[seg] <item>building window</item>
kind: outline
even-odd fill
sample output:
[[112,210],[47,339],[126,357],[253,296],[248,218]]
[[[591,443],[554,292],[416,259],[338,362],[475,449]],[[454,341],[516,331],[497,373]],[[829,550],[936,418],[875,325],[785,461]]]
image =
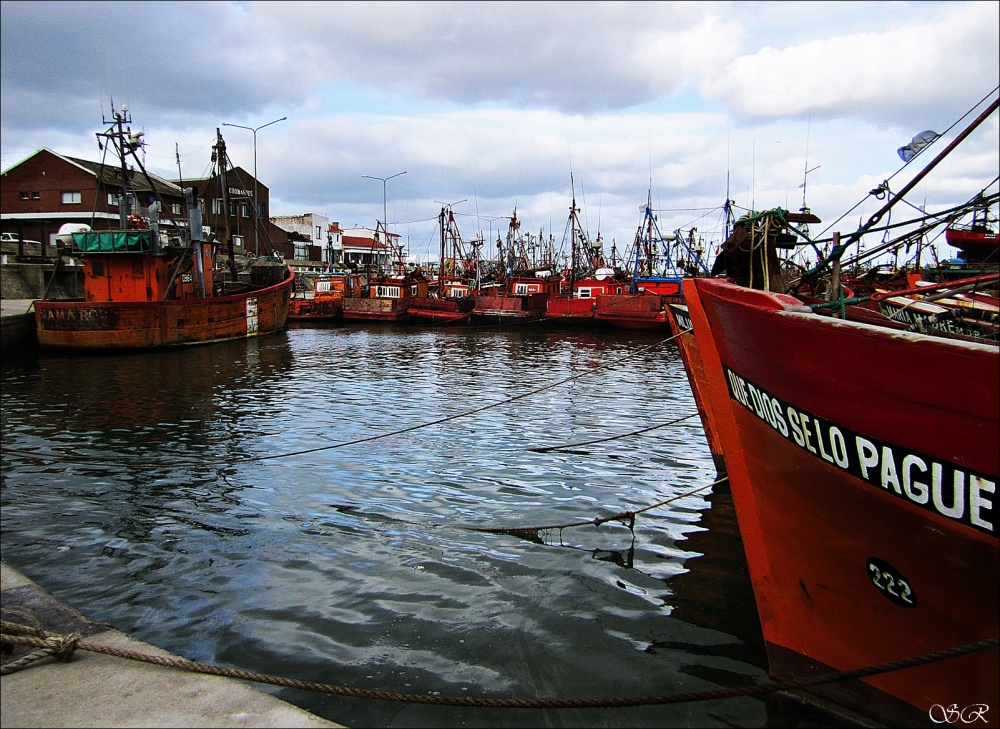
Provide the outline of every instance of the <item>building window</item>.
[[32,192],[32,199],[38,200],[41,197],[40,192],[36,191]]
[[213,214],[218,215],[223,213],[223,198],[213,198],[213,203],[212,210]]
[[120,193],[108,193],[108,204],[116,206],[119,205],[120,199]]
[[180,215],[182,212],[181,204],[177,203],[173,203],[171,206],[171,210],[172,214],[176,215]]
[[316,226],[316,230],[315,237],[318,241],[322,239],[322,230],[321,226]]
[[240,248],[244,247],[244,240],[243,236],[239,235],[234,235],[232,238],[234,248]]
[[259,219],[264,219],[264,202],[257,202],[257,215]]
[[77,191],[71,192],[61,192],[61,200],[63,204],[80,204],[82,201],[82,197],[81,192]]
[[30,198],[30,193],[27,191],[21,191],[20,196],[21,200],[29,200]]
[[245,218],[249,218],[249,206],[245,203],[240,204],[240,213],[241,217]]

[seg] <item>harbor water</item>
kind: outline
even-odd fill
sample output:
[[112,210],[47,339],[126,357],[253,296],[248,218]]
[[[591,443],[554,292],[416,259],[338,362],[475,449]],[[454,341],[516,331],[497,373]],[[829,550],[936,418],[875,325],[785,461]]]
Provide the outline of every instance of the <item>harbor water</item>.
[[[296,326],[264,338],[147,354],[62,355],[44,352],[4,359],[2,370],[2,559],[88,616],[188,659],[293,679],[393,694],[504,700],[638,698],[766,684],[766,659],[731,500],[717,478],[676,345],[667,334],[519,327]],[[255,685],[317,715],[351,727],[741,727],[836,726],[820,713],[781,695],[593,708],[521,708],[426,704]]]

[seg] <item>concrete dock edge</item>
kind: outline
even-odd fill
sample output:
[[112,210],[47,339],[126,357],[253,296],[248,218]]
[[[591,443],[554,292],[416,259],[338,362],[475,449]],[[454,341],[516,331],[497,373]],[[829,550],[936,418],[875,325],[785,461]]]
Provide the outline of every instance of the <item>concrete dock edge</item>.
[[[19,671],[0,676],[0,727],[12,729],[54,727],[341,727],[235,679],[196,673],[78,649],[67,663],[47,656]],[[59,600],[7,564],[0,562],[0,612],[3,620],[63,634],[76,632],[88,641],[105,646],[128,649],[167,657],[170,653],[131,638],[108,625],[93,621]],[[4,664],[33,649],[16,646],[11,654],[4,645]]]

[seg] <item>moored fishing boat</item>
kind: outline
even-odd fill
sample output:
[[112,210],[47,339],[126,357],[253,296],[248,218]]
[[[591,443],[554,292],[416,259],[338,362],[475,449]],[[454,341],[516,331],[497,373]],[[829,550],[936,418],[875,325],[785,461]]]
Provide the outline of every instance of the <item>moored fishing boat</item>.
[[[131,121],[127,111],[114,112],[109,128],[99,136],[120,155],[120,176],[118,180],[119,228],[106,230],[85,230],[71,233],[74,244],[74,255],[81,259],[84,272],[84,294],[83,299],[35,301],[38,346],[53,349],[104,350],[148,349],[209,343],[273,333],[286,327],[293,272],[282,260],[268,257],[251,265],[248,281],[238,278],[229,238],[230,279],[212,275],[218,243],[203,232],[197,191],[191,187],[185,191],[190,216],[186,226],[174,223],[175,236],[161,234],[158,211],[165,207],[157,197],[144,212],[133,206],[137,197],[134,173],[126,162],[130,155],[154,196],[158,192],[136,153],[142,146],[141,135],[125,128]],[[223,180],[228,162],[221,133],[217,133],[214,157]]]
[[548,299],[560,293],[562,279],[553,269],[551,258],[547,257],[537,265],[527,254],[525,241],[519,233],[520,223],[515,212],[510,220],[505,253],[500,254],[506,259],[500,280],[481,285],[475,297],[472,319],[478,323],[521,323],[539,321],[544,315]]
[[[1000,564],[994,503],[1000,466],[998,419],[1000,412],[1000,348],[994,343],[957,338],[942,330],[927,335],[909,327],[824,313],[784,287],[775,249],[788,219],[781,213],[753,215],[744,227],[743,266],[730,259],[726,277],[686,279],[683,293],[704,368],[705,381],[742,534],[773,679],[792,680],[888,664],[889,670],[811,687],[811,691],[893,726],[945,724],[952,710],[967,723],[998,726],[998,634],[1000,630]],[[836,251],[852,245],[998,106],[995,101],[973,124]]]
[[[666,308],[667,319],[679,351],[696,405],[710,451],[719,476],[726,476],[725,460],[718,434],[718,426],[709,396],[704,361],[694,334],[687,305],[684,300],[668,301]],[[723,490],[728,490],[727,483]]]
[[[1000,265],[1000,235],[998,235],[996,217],[990,215],[988,199],[981,195],[975,207],[972,219],[967,223],[956,223],[949,225],[945,233],[946,242],[959,250],[962,261],[967,264],[980,264],[995,269]],[[996,203],[995,195],[992,202]]]
[[[428,283],[421,273],[409,270],[400,253],[390,270],[369,270],[357,295],[345,296],[343,300],[343,319],[350,321],[363,321],[397,323],[406,321],[410,304],[415,298],[427,296]],[[378,228],[372,246],[376,246],[380,242]],[[389,241],[388,231],[379,223],[382,233]]]
[[619,328],[638,330],[669,330],[670,324],[666,308],[669,302],[678,301],[687,263],[692,273],[708,273],[701,258],[701,252],[694,243],[694,228],[690,232],[690,239],[686,240],[677,232],[665,235],[661,233],[652,206],[650,189],[643,217],[637,229],[633,245],[633,263],[629,290],[623,293],[607,294],[598,297],[594,320]]
[[570,211],[560,251],[568,245],[570,252],[569,266],[562,273],[562,285],[559,292],[549,297],[542,319],[564,325],[592,325],[597,305],[597,297],[603,294],[624,294],[629,286],[617,276],[614,268],[608,266],[604,258],[603,243],[600,233],[591,241],[580,222],[574,187]]
[[289,300],[289,321],[333,322],[343,319],[343,301],[346,296],[358,296],[360,292],[360,282],[356,274],[344,271],[323,273],[303,278],[312,282],[312,291],[295,292]]
[[606,295],[622,295],[627,291],[628,283],[616,277],[615,271],[609,267],[599,267],[591,275],[573,280],[570,290],[550,297],[547,302],[543,318],[549,321],[572,325],[595,325],[594,316],[597,309],[599,297]]
[[449,206],[442,209],[438,219],[441,243],[438,270],[436,280],[429,281],[427,293],[415,297],[410,301],[407,311],[407,321],[415,323],[441,325],[466,323],[470,321],[475,303],[475,293],[480,276],[478,254],[474,244],[471,255],[465,250],[453,211]]

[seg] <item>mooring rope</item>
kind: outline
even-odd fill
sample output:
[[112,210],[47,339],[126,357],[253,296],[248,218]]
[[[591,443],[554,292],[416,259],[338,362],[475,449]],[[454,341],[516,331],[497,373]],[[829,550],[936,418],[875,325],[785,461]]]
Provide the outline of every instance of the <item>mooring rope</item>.
[[502,534],[537,534],[542,531],[551,531],[580,526],[597,526],[612,521],[617,521],[625,525],[634,533],[635,516],[642,513],[694,494],[727,481],[729,477],[723,477],[713,482],[671,497],[640,509],[623,511],[611,516],[554,525],[519,527],[459,527],[471,531]]
[[565,451],[582,446],[611,441],[642,434],[654,430],[673,425],[693,417],[699,413],[695,412],[673,420],[657,424],[626,433],[602,438],[570,444],[532,448],[526,450],[539,453],[546,453],[554,451]]
[[[824,675],[740,687],[657,695],[579,699],[521,699],[413,694],[311,682],[207,664],[170,656],[156,656],[132,650],[103,645],[82,639],[76,634],[62,635],[2,620],[2,643],[36,646],[46,655],[56,655],[63,661],[71,660],[77,649],[190,671],[291,688],[354,697],[412,703],[493,708],[601,708],[682,703],[748,696],[757,697],[773,693],[866,677],[944,660],[988,649],[1000,645],[1000,636],[918,656],[853,670],[832,672]],[[5,675],[24,668],[27,664],[14,667],[21,659],[3,665],[0,674]]]

